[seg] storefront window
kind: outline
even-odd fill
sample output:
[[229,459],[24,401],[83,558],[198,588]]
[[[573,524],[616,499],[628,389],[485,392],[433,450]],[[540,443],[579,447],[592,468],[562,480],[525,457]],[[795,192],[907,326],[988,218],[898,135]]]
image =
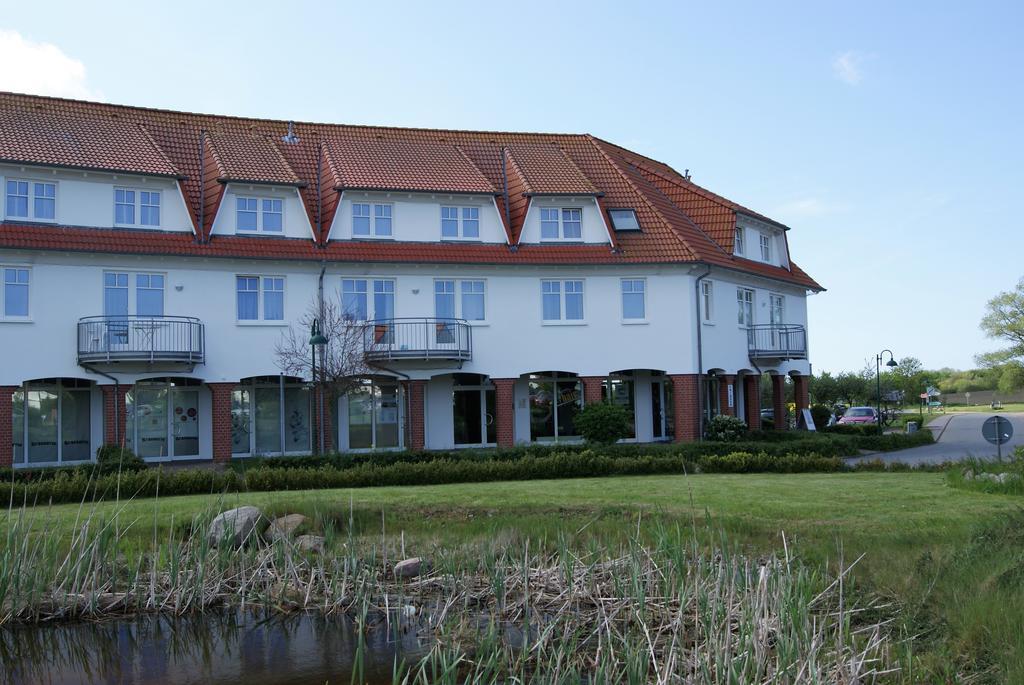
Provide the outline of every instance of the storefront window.
[[12,447],[14,464],[54,464],[85,461],[92,458],[91,435],[91,382],[72,379],[51,379],[28,384],[12,394]]
[[634,382],[632,378],[617,376],[610,376],[605,382],[602,388],[604,400],[622,407],[626,410],[629,416],[629,431],[626,438],[636,438],[635,408],[634,395]]
[[128,443],[135,453],[146,459],[195,458],[200,457],[199,434],[199,381],[192,379],[154,379],[138,383],[125,395],[128,417]]
[[310,392],[304,384],[295,380],[272,376],[245,379],[234,391],[232,397],[232,452],[237,455],[279,455],[283,453],[308,453],[311,448],[311,427]]
[[251,450],[251,433],[250,429],[251,415],[250,399],[252,394],[250,389],[235,389],[232,394],[232,454],[249,454]]

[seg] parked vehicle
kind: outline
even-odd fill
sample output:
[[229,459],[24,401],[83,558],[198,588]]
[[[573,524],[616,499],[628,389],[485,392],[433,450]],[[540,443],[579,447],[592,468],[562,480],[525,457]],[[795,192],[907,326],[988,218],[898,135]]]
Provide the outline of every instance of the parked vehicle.
[[868,424],[877,422],[877,415],[876,410],[872,407],[860,406],[862,407],[852,407],[848,409],[838,421],[838,425],[847,425]]

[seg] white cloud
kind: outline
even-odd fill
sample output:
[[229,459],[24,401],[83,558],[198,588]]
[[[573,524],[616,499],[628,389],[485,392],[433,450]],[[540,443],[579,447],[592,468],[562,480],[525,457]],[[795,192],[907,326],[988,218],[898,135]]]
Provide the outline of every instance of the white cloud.
[[101,94],[89,86],[85,66],[82,62],[67,55],[57,46],[50,43],[36,42],[25,37],[16,31],[0,30],[0,64],[6,65],[0,72],[0,90],[34,94],[86,99],[102,99]]
[[850,85],[858,85],[864,78],[863,64],[866,59],[866,56],[855,51],[847,51],[834,58],[832,64],[833,70],[837,78]]

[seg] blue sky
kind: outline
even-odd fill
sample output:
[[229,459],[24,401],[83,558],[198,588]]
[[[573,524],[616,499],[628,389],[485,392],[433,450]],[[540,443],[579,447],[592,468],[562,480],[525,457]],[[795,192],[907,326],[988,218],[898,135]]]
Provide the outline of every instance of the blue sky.
[[789,237],[793,259],[829,289],[810,300],[812,358],[817,370],[860,369],[881,347],[922,359],[926,366],[971,367],[975,353],[997,347],[977,330],[986,300],[1024,275],[1024,242],[1018,207],[1024,181],[1022,4],[1018,3],[559,3],[550,2],[482,3],[219,3],[10,3],[0,17],[0,89],[96,98],[119,103],[276,118],[431,127],[589,132],[692,172],[694,181],[791,226]]

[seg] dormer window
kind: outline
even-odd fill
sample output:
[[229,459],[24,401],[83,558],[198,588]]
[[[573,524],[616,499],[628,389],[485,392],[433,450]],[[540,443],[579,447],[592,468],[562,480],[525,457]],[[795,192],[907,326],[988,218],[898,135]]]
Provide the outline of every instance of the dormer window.
[[617,231],[639,231],[640,228],[636,213],[634,209],[608,209],[608,215],[611,220],[613,229]]
[[541,240],[580,240],[582,236],[582,209],[576,208],[542,208],[540,212],[541,226]]
[[237,197],[236,202],[236,231],[248,233],[263,232],[278,234],[283,231],[283,200],[277,198]]
[[771,236],[763,233],[759,233],[760,241],[761,261],[767,262],[771,262],[772,258],[771,241]]
[[115,225],[126,226],[145,226],[156,227],[160,225],[160,218],[161,196],[160,191],[153,191],[125,188],[114,188],[114,217]]
[[441,233],[442,239],[479,239],[479,207],[464,207],[442,206],[441,211]]
[[734,254],[741,256],[743,255],[745,250],[744,239],[744,229],[740,227],[735,228],[734,249]]
[[388,238],[392,237],[392,219],[393,209],[391,204],[352,203],[352,234],[356,237],[377,237]]
[[9,179],[6,184],[6,218],[20,218],[38,221],[55,221],[56,184],[23,180]]

